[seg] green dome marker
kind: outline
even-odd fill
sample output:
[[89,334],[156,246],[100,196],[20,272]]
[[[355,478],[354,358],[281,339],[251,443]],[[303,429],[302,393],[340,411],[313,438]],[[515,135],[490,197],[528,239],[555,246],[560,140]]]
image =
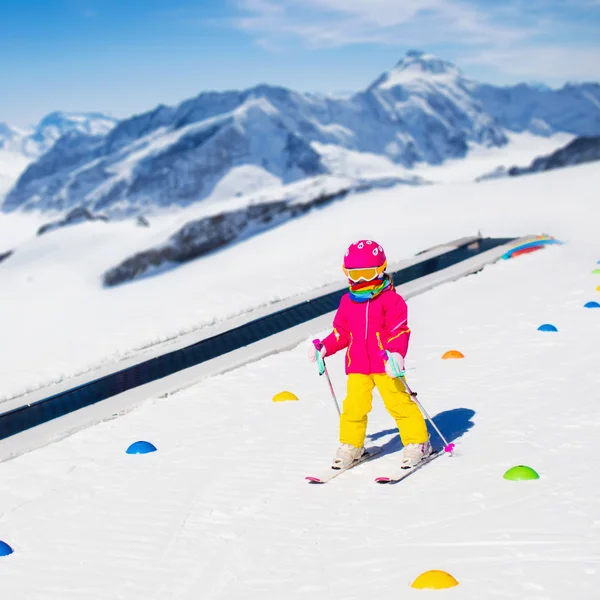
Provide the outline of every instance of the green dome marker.
[[595,269],[591,272],[594,274],[600,274],[600,269]]
[[530,467],[522,465],[518,465],[513,467],[506,471],[503,477],[508,480],[516,481],[527,480],[539,479],[539,474],[535,470]]

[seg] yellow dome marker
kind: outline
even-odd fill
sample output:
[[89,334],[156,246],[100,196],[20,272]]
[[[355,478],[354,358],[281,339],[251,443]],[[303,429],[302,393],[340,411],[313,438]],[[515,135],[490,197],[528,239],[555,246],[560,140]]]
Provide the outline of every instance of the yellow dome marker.
[[596,291],[600,291],[600,284],[598,287],[597,285]]
[[453,576],[446,572],[439,570],[430,570],[419,575],[411,585],[411,587],[419,589],[444,589],[457,586],[458,582]]
[[272,400],[274,401],[272,402],[293,401],[298,401],[298,397],[292,393],[288,391],[282,391],[274,396]]
[[448,350],[442,357],[442,359],[451,359],[464,358],[464,356],[460,351],[454,350]]

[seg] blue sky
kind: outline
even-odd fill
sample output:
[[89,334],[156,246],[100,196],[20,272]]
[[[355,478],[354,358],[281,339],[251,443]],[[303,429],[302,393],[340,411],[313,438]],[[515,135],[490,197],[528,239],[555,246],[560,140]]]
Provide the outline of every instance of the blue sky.
[[1,0],[0,13],[0,121],[25,127],[52,110],[105,112],[119,118],[148,110],[160,103],[175,104],[202,91],[242,88],[266,81],[304,91],[337,92],[361,89],[398,61],[411,48],[426,50],[456,63],[470,77],[500,85],[532,80],[556,86],[568,81],[600,81],[600,0],[144,0]]

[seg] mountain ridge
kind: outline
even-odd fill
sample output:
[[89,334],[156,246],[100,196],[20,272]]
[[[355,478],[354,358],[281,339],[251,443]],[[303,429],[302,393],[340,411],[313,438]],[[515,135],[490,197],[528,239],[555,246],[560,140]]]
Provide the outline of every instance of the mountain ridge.
[[[425,52],[413,50],[362,90],[345,97],[304,93],[263,83],[244,90],[205,91],[174,106],[159,105],[155,109],[121,120],[105,133],[72,131],[55,141],[51,149],[28,167],[6,197],[1,210],[66,211],[78,206],[120,217],[143,214],[173,206],[185,206],[206,198],[231,170],[250,164],[260,174],[284,184],[332,172],[319,148],[330,144],[348,152],[369,153],[385,157],[399,168],[410,168],[420,163],[439,164],[450,158],[463,158],[471,145],[501,146],[507,143],[507,131],[534,131],[545,136],[568,126],[572,130],[600,128],[600,85],[596,107],[596,84],[565,88],[572,92],[554,92],[542,87],[497,88],[468,79],[454,64]],[[523,101],[528,89],[538,104]]]

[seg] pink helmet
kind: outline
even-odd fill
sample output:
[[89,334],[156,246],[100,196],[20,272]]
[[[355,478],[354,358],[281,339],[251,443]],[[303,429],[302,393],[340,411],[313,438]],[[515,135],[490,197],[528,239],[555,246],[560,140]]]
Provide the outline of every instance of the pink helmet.
[[345,269],[356,269],[387,266],[387,261],[385,253],[381,245],[372,240],[360,240],[350,245],[347,250],[344,257],[343,265]]

